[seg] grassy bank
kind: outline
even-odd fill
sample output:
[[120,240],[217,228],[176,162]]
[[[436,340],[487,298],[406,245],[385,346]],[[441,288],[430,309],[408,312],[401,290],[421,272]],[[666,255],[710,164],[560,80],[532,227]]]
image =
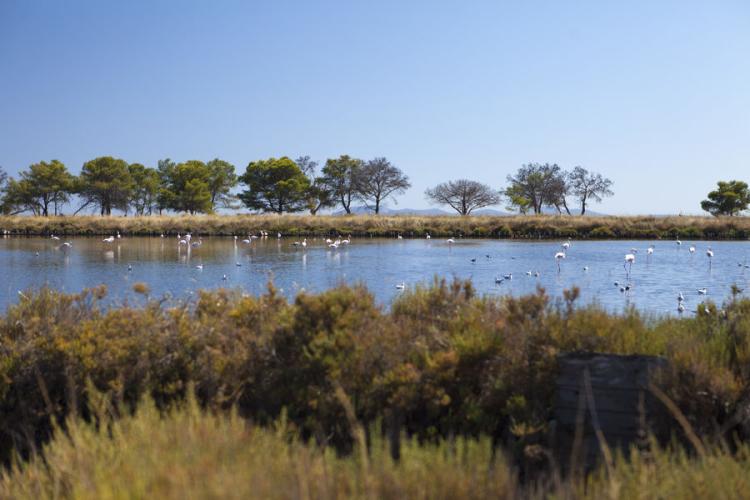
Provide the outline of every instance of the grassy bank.
[[346,498],[419,499],[601,498],[708,499],[750,498],[750,448],[743,444],[733,453],[721,448],[709,449],[704,455],[691,457],[683,452],[656,449],[644,455],[633,451],[627,461],[620,456],[609,469],[601,469],[584,478],[555,479],[554,475],[526,483],[519,481],[518,472],[501,453],[494,453],[490,439],[459,438],[419,444],[416,440],[404,441],[400,462],[392,460],[382,439],[376,434],[368,446],[359,443],[352,454],[338,457],[332,450],[299,440],[293,429],[279,421],[273,430],[249,425],[234,413],[216,414],[203,411],[193,402],[161,413],[147,400],[140,404],[135,414],[115,419],[102,409],[94,426],[79,418],[71,418],[39,455],[0,474],[0,497],[18,499],[74,498],[78,499],[133,498],[341,499]]
[[[347,454],[352,448],[351,420],[336,393],[339,389],[350,398],[352,415],[367,428],[382,422],[421,440],[433,441],[454,436],[485,436],[507,450],[514,462],[523,463],[529,451],[546,446],[559,352],[582,351],[663,355],[670,363],[659,379],[660,388],[674,401],[697,434],[731,440],[748,438],[743,418],[750,379],[750,300],[728,302],[722,312],[710,307],[689,318],[644,319],[635,310],[616,316],[595,307],[573,307],[576,292],[568,292],[566,302],[552,303],[543,293],[519,298],[477,297],[469,282],[436,282],[433,286],[405,292],[388,310],[379,307],[366,288],[341,287],[318,294],[300,294],[291,303],[272,290],[258,298],[226,290],[202,292],[193,305],[167,306],[155,297],[135,306],[100,307],[103,287],[72,296],[49,290],[29,292],[0,319],[0,459],[9,460],[14,449],[24,456],[49,438],[53,421],[61,422],[73,414],[89,417],[90,397],[87,382],[106,395],[113,408],[132,408],[146,395],[161,409],[183,400],[190,384],[200,405],[221,412],[235,407],[239,415],[261,426],[273,425],[283,415],[300,436]],[[534,468],[546,468],[544,454],[535,453]],[[137,293],[148,294],[145,285],[135,285]]]
[[450,217],[446,216],[366,216],[240,215],[202,216],[100,217],[96,216],[54,217],[0,217],[0,229],[19,235],[110,235],[118,231],[125,235],[173,235],[190,231],[195,234],[224,236],[254,234],[261,230],[268,231],[273,237],[278,232],[292,236],[352,235],[359,237],[394,237],[398,234],[408,237],[422,238],[428,233],[436,237],[472,237],[534,239],[556,238],[627,239],[748,239],[750,235],[750,217],[639,217],[497,216]]

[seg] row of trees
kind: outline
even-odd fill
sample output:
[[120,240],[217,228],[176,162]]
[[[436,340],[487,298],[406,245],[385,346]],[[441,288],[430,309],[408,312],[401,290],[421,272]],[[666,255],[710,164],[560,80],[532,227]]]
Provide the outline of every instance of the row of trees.
[[208,212],[231,199],[230,191],[237,181],[233,166],[225,161],[217,159],[208,162],[192,161],[176,164],[169,159],[160,161],[157,170],[137,163],[129,164],[123,160],[111,157],[100,157],[84,163],[79,176],[72,175],[63,163],[57,160],[36,163],[20,173],[18,179],[8,179],[4,172],[0,177],[2,181],[2,209],[4,213],[13,214],[26,212],[44,216],[60,214],[63,205],[70,202],[74,194],[81,201],[75,213],[88,209],[97,209],[101,215],[109,215],[116,209],[127,212],[132,209],[138,216],[169,210],[191,212]]
[[340,207],[348,214],[352,213],[352,203],[357,201],[376,214],[380,213],[384,201],[406,191],[411,185],[407,176],[384,157],[378,157],[366,162],[346,155],[333,159],[329,159],[318,172],[318,163],[305,156],[294,161],[287,157],[256,161],[249,164],[245,173],[239,180],[250,188],[239,195],[240,200],[250,209],[281,213],[308,210],[314,215],[324,208]]
[[530,211],[540,215],[545,207],[554,207],[560,214],[564,209],[567,214],[571,214],[567,200],[572,197],[580,207],[580,214],[584,215],[591,200],[599,202],[604,197],[613,195],[612,181],[597,173],[591,172],[579,166],[569,172],[564,170],[556,164],[547,164],[531,163],[522,166],[514,175],[509,175],[507,179],[509,184],[504,190],[495,190],[489,186],[475,181],[464,179],[446,182],[426,190],[425,195],[428,200],[434,203],[451,207],[461,215],[468,215],[474,210],[502,203],[503,199],[507,200],[509,210],[517,210],[525,214]]
[[[79,203],[74,213],[84,210],[96,210],[102,215],[110,215],[113,209],[143,215],[164,212],[210,213],[219,208],[239,208],[241,204],[253,210],[281,213],[308,210],[314,215],[321,209],[339,206],[347,213],[352,213],[352,202],[358,201],[377,214],[385,200],[403,192],[411,186],[407,176],[385,158],[381,157],[366,161],[345,156],[328,160],[319,172],[317,164],[307,156],[292,160],[286,157],[254,161],[248,165],[244,174],[238,176],[232,164],[218,158],[207,162],[196,160],[177,163],[169,159],[159,160],[157,169],[111,157],[100,157],[84,163],[79,176],[72,175],[63,163],[57,160],[36,163],[20,173],[17,179],[10,178],[0,169],[1,208],[5,214],[30,213],[43,216],[60,214],[63,206],[77,197]],[[235,195],[231,191],[240,183],[248,188]]]

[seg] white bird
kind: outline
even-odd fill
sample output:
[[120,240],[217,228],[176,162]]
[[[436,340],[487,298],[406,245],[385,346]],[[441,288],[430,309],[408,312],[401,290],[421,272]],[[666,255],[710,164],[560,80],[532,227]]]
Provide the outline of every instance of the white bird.
[[527,277],[528,276],[532,276],[532,274],[533,274],[531,270],[530,270],[526,272]]
[[402,282],[396,285],[396,289],[399,290],[404,290],[405,288],[405,282],[402,281]]
[[330,238],[326,238],[325,243],[327,244],[331,244],[333,242]]
[[701,295],[707,295],[708,291],[707,288],[704,287],[697,290],[698,294]]
[[679,302],[677,308],[678,313],[681,313],[685,311],[685,307],[683,303],[681,302]]
[[203,270],[203,267],[205,267],[201,264],[199,264],[195,266],[195,269],[199,270]]
[[59,240],[61,239],[53,234],[52,236],[51,234],[51,239],[54,240]]
[[282,235],[279,231],[277,234],[277,239],[281,239],[282,237]]
[[58,246],[58,249],[68,249],[72,247],[72,243],[68,242],[65,242]]
[[495,282],[496,284],[500,284],[504,281],[503,278],[497,277],[495,277]]
[[588,266],[584,266],[583,269],[584,272],[586,272],[590,269],[589,268]]
[[228,279],[226,274],[223,274],[222,280],[225,281]]
[[128,267],[128,271],[132,271],[132,265],[129,264]]
[[234,241],[236,241],[238,238],[238,236],[236,235],[233,236]]
[[692,254],[693,254],[697,251],[696,250],[695,246],[690,246],[689,248],[689,252]]
[[118,230],[116,234],[117,239],[120,239],[121,237],[120,233],[119,232]]
[[558,271],[559,273],[561,269],[560,265],[560,261],[566,258],[566,256],[565,252],[557,252],[554,257],[558,267]]
[[236,262],[236,267],[240,267],[243,265],[239,262]]
[[303,240],[301,245],[303,246],[301,247],[305,247],[307,246],[307,242],[306,238],[304,239]]
[[706,251],[706,254],[709,259],[713,258],[714,254],[714,253],[710,246]]
[[427,233],[426,235],[426,239],[431,239],[431,237],[430,233]]
[[571,243],[570,240],[567,241],[561,244],[561,246],[566,252],[569,248]]
[[397,236],[397,239],[401,240],[402,238],[403,240],[403,236],[399,233]]
[[678,302],[680,302],[684,301],[684,297],[682,292],[679,292],[678,296],[677,297]]
[[250,244],[251,242],[251,240],[249,239],[244,239],[243,238],[242,243],[246,244]]
[[682,240],[681,242],[678,238],[676,241],[676,245],[680,246],[681,244],[682,246]]
[[184,239],[180,239],[178,243],[178,245],[187,245],[188,242]]
[[534,274],[535,277],[540,277],[540,274],[537,270]]
[[652,255],[654,252],[654,247],[652,244],[647,250],[647,255]]
[[106,238],[102,240],[102,241],[106,243],[110,243],[114,242],[115,238],[114,236],[110,236]]
[[625,261],[623,265],[623,266],[626,270],[629,276],[632,270],[632,264],[634,263],[635,259],[635,255],[634,253],[630,253],[625,255]]
[[504,275],[504,279],[508,280],[512,280],[512,273],[509,273]]
[[188,233],[186,234],[184,239],[188,242],[190,242],[190,241],[192,237],[190,233]]
[[449,244],[451,244],[455,243],[455,242],[454,238],[450,238],[445,241]]

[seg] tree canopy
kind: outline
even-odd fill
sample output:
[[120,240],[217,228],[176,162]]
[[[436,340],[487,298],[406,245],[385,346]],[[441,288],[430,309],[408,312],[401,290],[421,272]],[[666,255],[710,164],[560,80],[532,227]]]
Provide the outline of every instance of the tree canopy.
[[240,182],[246,185],[248,189],[240,193],[239,198],[250,209],[280,213],[287,212],[298,212],[308,207],[308,201],[307,197],[310,186],[310,180],[295,162],[287,157],[283,157],[251,162],[247,167],[246,171],[240,178]]
[[734,216],[747,209],[750,202],[750,193],[747,182],[735,180],[730,181],[719,181],[717,184],[717,189],[708,193],[707,198],[701,202],[701,208],[715,216],[725,215],[730,216]]
[[89,161],[84,164],[79,178],[77,192],[84,202],[79,210],[89,205],[93,205],[99,208],[101,215],[111,215],[112,209],[128,210],[127,209],[133,189],[133,184],[128,165],[124,160],[106,156]]
[[17,213],[29,211],[36,215],[49,216],[51,206],[56,216],[63,204],[67,202],[75,188],[75,177],[70,174],[64,164],[56,159],[49,162],[41,162],[33,164],[26,170],[21,172],[19,181],[11,180],[5,189],[4,210],[9,213]]
[[332,195],[342,207],[347,214],[351,214],[351,203],[357,197],[358,191],[358,179],[364,164],[362,160],[345,155],[335,159],[328,159],[322,170],[322,182],[331,189]]
[[597,173],[590,172],[584,168],[577,165],[568,176],[571,193],[575,195],[580,202],[581,210],[580,214],[584,215],[586,211],[588,202],[592,199],[597,202],[601,202],[603,197],[615,194],[611,191],[612,181]]
[[317,166],[319,165],[308,156],[300,156],[294,161],[308,178],[310,182],[310,186],[307,195],[307,207],[312,215],[316,215],[320,209],[331,207],[336,204],[333,189],[328,183],[326,177],[317,175]]
[[501,200],[500,193],[489,186],[476,181],[465,179],[460,179],[439,184],[433,188],[429,188],[424,192],[427,199],[436,204],[447,205],[454,209],[461,215],[469,215],[473,210],[498,204]]
[[514,175],[509,175],[507,179],[510,185],[511,197],[506,190],[506,195],[513,205],[519,203],[532,209],[535,214],[540,214],[545,205],[560,204],[559,184],[557,183],[560,167],[555,164],[548,164],[531,163],[523,165]]
[[198,160],[190,160],[179,164],[163,164],[164,170],[160,173],[165,180],[164,190],[161,194],[161,199],[169,209],[177,212],[200,213],[213,212],[212,195],[210,184],[212,179],[212,173],[206,163]]
[[213,209],[219,208],[233,208],[237,198],[231,195],[231,190],[238,182],[234,165],[221,159],[215,158],[206,164],[209,172],[208,177],[208,184],[211,197],[211,204]]
[[356,196],[370,209],[376,214],[379,214],[382,202],[387,199],[407,190],[411,185],[407,176],[398,168],[392,164],[384,157],[378,157],[365,163],[355,180]]
[[158,205],[158,197],[161,185],[159,174],[155,169],[147,167],[141,164],[135,163],[128,166],[133,183],[133,189],[131,197],[131,203],[136,215],[151,215],[153,211]]

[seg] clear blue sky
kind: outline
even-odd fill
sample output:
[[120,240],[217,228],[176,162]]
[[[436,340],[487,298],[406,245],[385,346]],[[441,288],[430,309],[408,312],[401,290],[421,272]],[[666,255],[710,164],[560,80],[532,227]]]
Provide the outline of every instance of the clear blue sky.
[[0,164],[12,174],[39,160],[60,159],[76,174],[85,160],[105,154],[154,166],[158,159],[227,159],[243,171],[250,160],[274,156],[307,154],[320,161],[343,153],[365,158],[385,155],[410,176],[414,187],[398,200],[401,207],[425,208],[424,188],[452,178],[469,177],[502,188],[506,176],[525,162],[556,162],[565,167],[580,165],[611,177],[617,195],[592,209],[610,213],[698,213],[700,201],[718,179],[739,178],[750,181],[750,2],[738,1],[529,2],[279,1],[60,1],[0,0]]

